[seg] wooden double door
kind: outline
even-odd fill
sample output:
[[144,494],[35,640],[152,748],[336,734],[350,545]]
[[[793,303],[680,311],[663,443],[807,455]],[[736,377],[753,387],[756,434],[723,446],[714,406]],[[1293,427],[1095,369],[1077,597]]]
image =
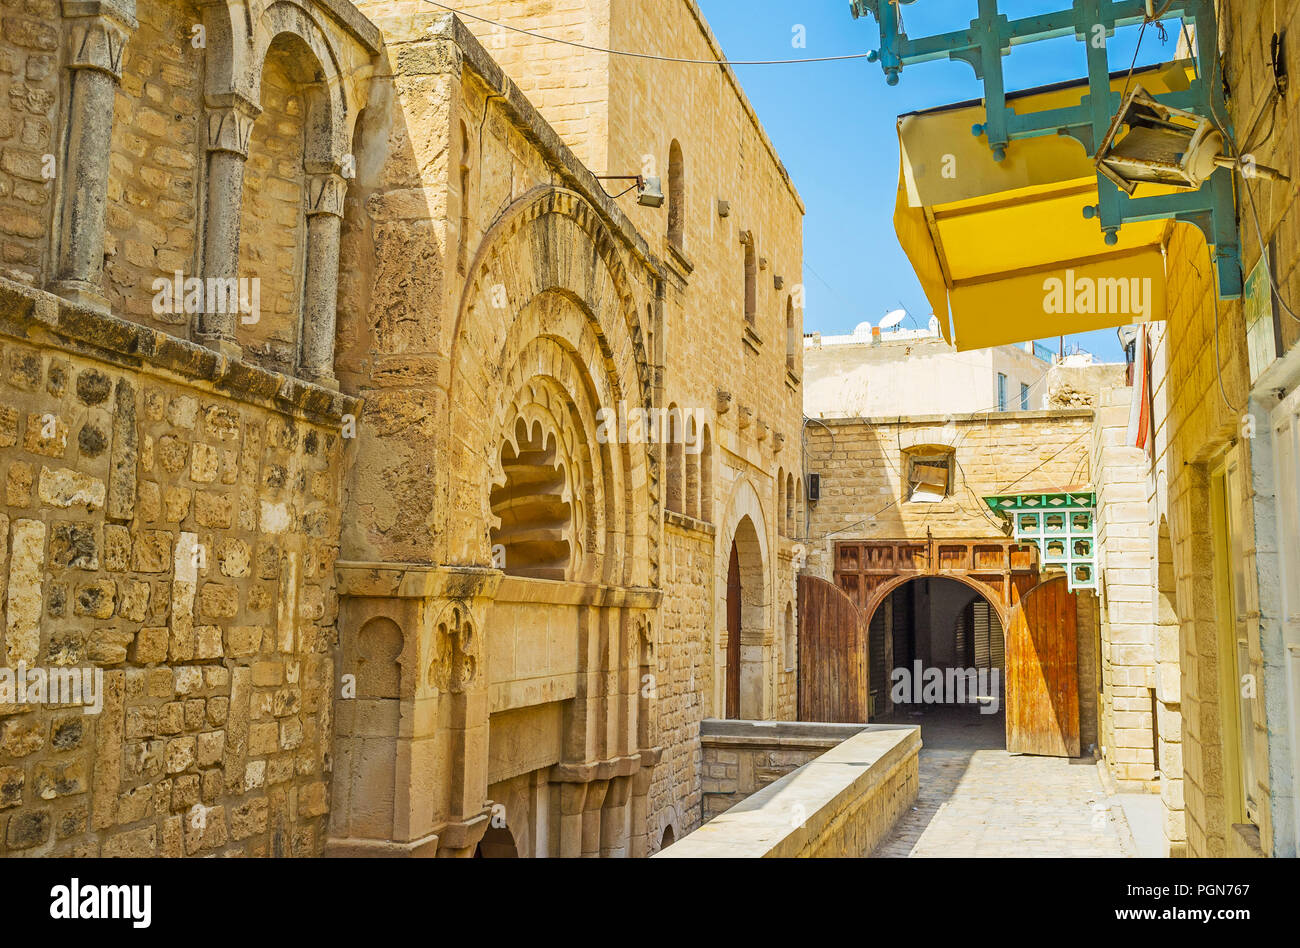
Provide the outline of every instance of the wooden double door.
[[1057,757],[1077,757],[1080,753],[1077,594],[1069,591],[1066,577],[1050,580],[1028,591],[1013,610],[1006,636],[1006,738],[1008,752]]

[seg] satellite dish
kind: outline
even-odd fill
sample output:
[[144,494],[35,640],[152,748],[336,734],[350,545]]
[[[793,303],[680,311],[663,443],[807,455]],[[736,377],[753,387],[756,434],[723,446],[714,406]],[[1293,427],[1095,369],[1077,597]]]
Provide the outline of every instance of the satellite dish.
[[853,333],[855,337],[869,337],[872,332],[872,325],[869,321],[858,324]]
[[881,330],[887,329],[891,329],[899,325],[907,316],[907,310],[896,310],[887,314],[880,323]]

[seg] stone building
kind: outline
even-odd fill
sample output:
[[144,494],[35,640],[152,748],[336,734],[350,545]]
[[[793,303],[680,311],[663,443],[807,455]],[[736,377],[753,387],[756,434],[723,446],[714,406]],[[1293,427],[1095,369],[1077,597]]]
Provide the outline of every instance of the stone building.
[[[249,3],[32,0],[4,11],[0,64],[10,94],[0,115],[0,462],[6,481],[0,573],[5,669],[102,671],[102,710],[19,697],[0,707],[0,851],[7,855],[647,855],[701,822],[701,719],[794,717],[794,574],[800,476],[801,201],[733,75],[724,68],[680,72],[557,46],[541,58],[527,44],[481,43],[460,21],[418,1],[260,0]],[[691,0],[662,0],[655,30],[623,7],[575,6],[565,31],[697,59],[722,55]],[[661,177],[667,206],[643,207],[594,175]],[[518,4],[468,4],[474,12],[508,20]]]
[[883,331],[864,323],[848,336],[810,333],[804,341],[804,412],[810,418],[903,416],[982,412],[987,410],[1028,411],[1058,406],[1049,404],[1049,371],[1057,360],[1057,354],[1033,342],[960,353],[941,337],[937,320],[933,319],[926,329]]
[[[919,661],[925,669],[998,668],[1008,716],[1014,719],[1016,703],[1030,694],[1012,675],[1006,652],[1017,632],[1011,628],[1024,597],[1048,584],[1067,584],[1064,574],[1050,565],[1045,552],[1012,537],[1011,522],[992,511],[985,499],[1005,495],[1068,495],[1092,491],[1091,447],[1094,414],[1091,408],[1049,412],[1010,412],[866,419],[845,418],[811,422],[807,427],[806,474],[818,477],[818,499],[810,504],[807,530],[808,572],[838,587],[856,607],[867,632],[870,720],[887,720],[895,713],[892,674]],[[1097,746],[1099,730],[1098,625],[1096,592],[1070,584],[1070,592],[1049,631],[1069,630],[1070,692],[1037,695],[1054,703],[1072,750],[1060,756],[1078,756]]]

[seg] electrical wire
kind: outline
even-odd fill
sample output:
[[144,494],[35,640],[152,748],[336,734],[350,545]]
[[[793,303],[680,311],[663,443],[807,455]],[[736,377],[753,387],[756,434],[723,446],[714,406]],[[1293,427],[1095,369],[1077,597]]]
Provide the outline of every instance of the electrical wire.
[[[1243,189],[1253,222],[1256,235],[1259,242],[1261,256],[1266,257],[1268,253],[1267,244],[1264,237],[1260,219],[1248,178],[1244,171],[1242,163],[1239,159],[1238,168],[1241,175]],[[1277,285],[1275,278],[1272,272],[1272,260],[1266,260],[1264,268],[1276,300],[1285,312],[1293,319],[1300,322],[1300,318],[1286,301]]]
[[1090,436],[1091,432],[1084,432],[1068,443],[1058,451],[1035,467],[1004,487],[995,492],[1000,495],[1008,493],[1012,487],[1014,487],[1036,472],[1049,464],[1058,457],[1085,437]]
[[513,26],[469,13],[435,0],[425,0],[425,2],[462,17],[544,41],[604,54],[661,62],[718,66],[788,65],[860,60],[867,59],[873,56],[874,52],[823,57],[777,60],[735,60],[678,58],[631,51],[610,49],[561,39]]

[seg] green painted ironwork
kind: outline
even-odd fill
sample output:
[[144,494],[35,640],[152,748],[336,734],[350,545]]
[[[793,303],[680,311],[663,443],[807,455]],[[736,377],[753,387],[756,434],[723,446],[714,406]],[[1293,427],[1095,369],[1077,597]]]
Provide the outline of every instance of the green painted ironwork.
[[[1119,28],[1153,22],[1158,18],[1175,17],[1195,27],[1196,76],[1187,90],[1154,96],[1161,104],[1195,113],[1214,122],[1231,142],[1234,133],[1227,111],[1218,52],[1218,29],[1213,0],[1073,0],[1071,8],[1012,20],[999,11],[998,0],[978,0],[978,16],[967,29],[915,39],[904,33],[900,9],[918,0],[851,0],[854,19],[870,15],[879,24],[881,45],[870,57],[880,63],[890,85],[899,84],[904,66],[945,59],[967,62],[985,86],[986,121],[971,129],[976,136],[986,136],[996,160],[1002,162],[1013,141],[1054,134],[1075,137],[1094,158],[1122,104],[1120,93],[1111,90],[1112,72],[1106,41]],[[1113,246],[1124,223],[1173,219],[1198,225],[1215,251],[1221,299],[1239,299],[1243,284],[1232,169],[1219,168],[1198,190],[1134,199],[1099,172],[1099,205],[1083,209],[1085,218],[1098,220],[1107,244]],[[1008,102],[1003,61],[1014,46],[1073,35],[1086,46],[1090,93],[1076,106],[1020,115]],[[1129,63],[1116,63],[1118,69],[1129,69]]]
[[1018,542],[1035,543],[1039,548],[1041,568],[1045,571],[1060,569],[1065,571],[1071,592],[1081,589],[1098,590],[1097,547],[1095,527],[1096,494],[1092,492],[1069,492],[1065,493],[1027,493],[991,496],[984,498],[989,507],[1011,523],[1014,537]]

